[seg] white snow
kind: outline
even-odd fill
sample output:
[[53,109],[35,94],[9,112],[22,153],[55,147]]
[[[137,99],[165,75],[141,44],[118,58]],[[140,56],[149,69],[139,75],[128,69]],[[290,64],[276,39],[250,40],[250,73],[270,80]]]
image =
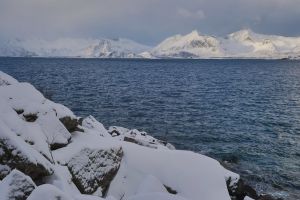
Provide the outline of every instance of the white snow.
[[69,195],[63,192],[56,187],[52,185],[48,184],[43,184],[35,189],[27,199],[28,200],[42,200],[40,199],[47,200],[53,200],[57,199],[62,200],[73,200],[73,198]]
[[51,176],[46,179],[45,179],[47,183],[55,186],[65,192],[72,195],[72,196],[76,195],[80,195],[80,192],[76,186],[72,181],[72,177],[67,167],[67,166],[58,165],[54,165],[53,168],[54,172]]
[[102,124],[96,120],[93,116],[89,116],[85,118],[82,123],[82,127],[88,128],[90,130],[88,131],[93,131],[97,133],[101,136],[106,137],[111,137],[111,136]]
[[148,175],[139,186],[137,190],[137,193],[140,194],[153,193],[157,192],[166,193],[167,191],[167,190],[164,186],[159,180],[159,179],[151,175]]
[[243,199],[246,200],[255,200],[247,196]]
[[[5,76],[1,73],[5,80],[11,84],[2,85],[0,88],[0,121],[6,125],[15,135],[22,137],[24,141],[28,142],[34,148],[48,159],[52,160],[49,148],[49,145],[56,143],[61,144],[67,144],[71,136],[70,134],[59,120],[59,118],[67,116],[76,117],[69,109],[62,105],[53,102],[47,99],[31,85],[27,83],[20,83],[10,77]],[[36,122],[27,122],[24,115],[33,114],[37,116]],[[22,114],[17,114],[16,110],[22,110]]]
[[174,195],[166,193],[147,193],[145,194],[141,194],[135,195],[131,197],[128,198],[128,200],[188,200],[178,195]]
[[219,47],[220,43],[217,38],[210,36],[205,35],[201,35],[196,31],[194,31],[189,34],[182,36],[178,35],[168,38],[162,42],[156,47],[151,51],[151,54],[157,57],[173,57],[177,58],[184,57],[190,58],[205,57],[219,57],[224,55],[223,50]]
[[[226,173],[224,168],[215,160],[205,156],[188,151],[170,150],[156,150],[129,143],[123,145],[124,155],[123,162],[117,175],[111,184],[109,194],[114,196],[113,191],[117,191],[124,187],[122,185],[125,177],[125,183],[128,185],[136,185],[135,188],[140,184],[140,178],[131,178],[130,176],[136,177],[144,175],[151,175],[157,178],[165,185],[177,191],[179,196],[192,200],[196,200],[200,198],[213,200],[216,199],[230,199],[225,182]],[[233,180],[237,179],[238,175],[232,173]],[[122,166],[125,162],[126,164],[125,170]],[[128,193],[132,194],[131,188],[130,187]],[[135,169],[128,171],[126,168]],[[126,196],[127,191],[123,191]],[[116,194],[114,195],[118,196],[121,194]],[[126,180],[128,176],[130,178]]]
[[14,200],[15,198],[26,197],[26,193],[30,193],[36,186],[35,184],[30,177],[17,170],[14,170],[0,182],[0,199],[3,200]]
[[12,77],[7,74],[6,74],[1,71],[0,72],[0,86],[4,86],[18,83],[18,81]]
[[29,145],[22,139],[15,134],[15,133],[11,131],[10,127],[9,127],[0,120],[0,139],[5,141],[7,143],[4,145],[10,149],[15,149],[12,153],[13,155],[17,155],[23,159],[24,159],[24,163],[27,160],[31,163],[43,165],[42,166],[49,171],[52,171],[51,167],[51,163],[46,159],[37,151]]

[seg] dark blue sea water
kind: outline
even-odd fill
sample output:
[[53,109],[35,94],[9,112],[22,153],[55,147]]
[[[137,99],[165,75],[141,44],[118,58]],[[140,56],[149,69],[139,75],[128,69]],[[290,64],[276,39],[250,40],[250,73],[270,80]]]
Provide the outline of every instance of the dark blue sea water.
[[12,58],[0,58],[0,69],[20,80],[30,82],[47,93],[52,95],[52,99],[69,107],[79,116],[93,115],[106,126],[117,125],[144,130],[158,137],[165,137],[179,149],[188,149],[208,155],[221,161],[226,160],[230,162],[229,167],[242,175],[246,180],[260,191],[265,191],[289,199],[300,199],[300,61],[232,60],[116,60],[80,59]]

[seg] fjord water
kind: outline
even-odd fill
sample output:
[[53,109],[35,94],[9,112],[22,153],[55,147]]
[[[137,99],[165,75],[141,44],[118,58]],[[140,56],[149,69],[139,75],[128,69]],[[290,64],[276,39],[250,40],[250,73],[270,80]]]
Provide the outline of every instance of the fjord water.
[[0,70],[11,75],[21,81],[28,81],[43,91],[55,101],[67,106],[80,116],[92,115],[106,126],[116,125],[144,130],[157,137],[166,139],[178,148],[196,151],[225,162],[229,168],[241,174],[246,180],[260,191],[270,192],[286,199],[300,199],[300,61],[258,60],[113,60],[90,59],[22,58],[0,58]]

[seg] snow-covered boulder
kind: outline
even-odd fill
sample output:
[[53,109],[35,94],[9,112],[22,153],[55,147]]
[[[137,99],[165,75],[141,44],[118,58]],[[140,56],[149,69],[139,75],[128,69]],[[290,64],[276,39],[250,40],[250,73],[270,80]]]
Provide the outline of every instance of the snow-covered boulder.
[[66,117],[63,117],[59,119],[61,122],[69,132],[73,132],[78,131],[83,132],[83,130],[79,127],[80,123],[80,120],[76,118],[69,116],[64,116]]
[[[258,199],[259,197],[259,196],[255,190],[256,189],[254,189],[243,181],[242,179],[237,180],[239,181],[232,182],[230,177],[228,180],[227,178],[227,186],[229,193],[232,197],[237,200],[242,200],[248,196],[254,199]],[[229,183],[230,182],[232,183]]]
[[26,200],[26,199],[36,187],[35,183],[34,183],[30,177],[17,170],[12,170],[9,175],[4,178],[0,183],[0,199],[3,200]]
[[143,183],[146,176],[151,175],[155,177],[164,185],[170,188],[178,194],[178,195],[191,200],[198,200],[200,196],[202,199],[213,200],[217,199],[230,200],[225,180],[229,173],[233,180],[237,180],[240,176],[234,173],[230,173],[217,161],[205,156],[188,151],[161,149],[157,149],[147,148],[142,146],[124,142],[123,148],[124,152],[124,158],[120,168],[116,176],[112,182],[109,189],[108,194],[117,197],[124,195],[124,198],[128,198],[138,192],[137,188]]
[[83,119],[82,123],[82,127],[89,129],[89,131],[93,131],[98,133],[100,136],[107,137],[111,137],[111,136],[102,124],[96,120],[93,116],[91,116],[91,115]]
[[16,83],[14,84],[8,85],[0,88],[1,99],[2,98],[8,102],[10,106],[16,110],[23,110],[23,116],[25,115],[34,114],[38,116],[45,113],[50,112],[54,112],[58,118],[62,118],[68,116],[75,118],[75,115],[66,107],[60,104],[57,104],[47,99],[37,90],[29,83]]
[[69,132],[59,120],[55,115],[54,112],[51,112],[47,113],[41,114],[37,120],[37,122],[40,126],[42,130],[42,133],[46,136],[46,140],[47,142],[50,146],[51,150],[57,149],[63,147],[67,145],[71,139],[71,135]]
[[169,143],[157,139],[149,135],[146,132],[137,130],[138,129],[132,129],[132,130],[122,127],[114,126],[110,126],[112,127],[109,127],[108,131],[111,135],[113,137],[122,141],[134,143],[139,145],[144,146],[151,148],[158,149],[158,148],[169,149],[175,149],[175,147]]
[[53,171],[51,167],[51,163],[44,157],[22,139],[14,134],[9,127],[7,127],[0,119],[0,164],[5,165],[13,169],[17,169],[28,175],[33,179],[35,179],[52,174]]
[[64,146],[68,144],[71,138],[71,135],[61,122],[58,120],[67,116],[75,117],[75,115],[67,108],[62,105],[58,104],[46,99],[44,96],[31,85],[27,83],[20,83],[10,77],[6,76],[1,72],[1,77],[4,82],[9,84],[2,85],[0,88],[0,120],[15,134],[20,137],[49,160],[52,160],[50,149],[56,149]]
[[85,194],[93,194],[96,190],[100,190],[101,194],[104,195],[107,190],[110,183],[119,169],[123,154],[122,148],[112,148],[105,150],[94,150],[86,148],[82,150],[67,163],[67,165],[73,177],[73,181],[81,192]]

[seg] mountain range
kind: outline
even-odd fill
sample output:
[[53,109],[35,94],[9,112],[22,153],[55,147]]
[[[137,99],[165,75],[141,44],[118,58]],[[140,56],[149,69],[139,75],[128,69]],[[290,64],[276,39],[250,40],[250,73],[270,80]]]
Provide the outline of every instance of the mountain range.
[[176,35],[166,39],[154,47],[147,46],[128,39],[119,38],[115,39],[99,38],[101,39],[82,39],[66,38],[50,41],[38,39],[25,40],[17,39],[7,40],[0,42],[0,56],[11,57],[71,57],[94,58],[190,58],[197,59],[201,58],[205,59],[212,58],[251,58],[274,59],[300,59],[300,37],[286,37],[282,36],[258,34],[248,29],[244,29],[230,34],[224,37],[218,37],[199,33],[198,31],[193,31],[186,35]]

